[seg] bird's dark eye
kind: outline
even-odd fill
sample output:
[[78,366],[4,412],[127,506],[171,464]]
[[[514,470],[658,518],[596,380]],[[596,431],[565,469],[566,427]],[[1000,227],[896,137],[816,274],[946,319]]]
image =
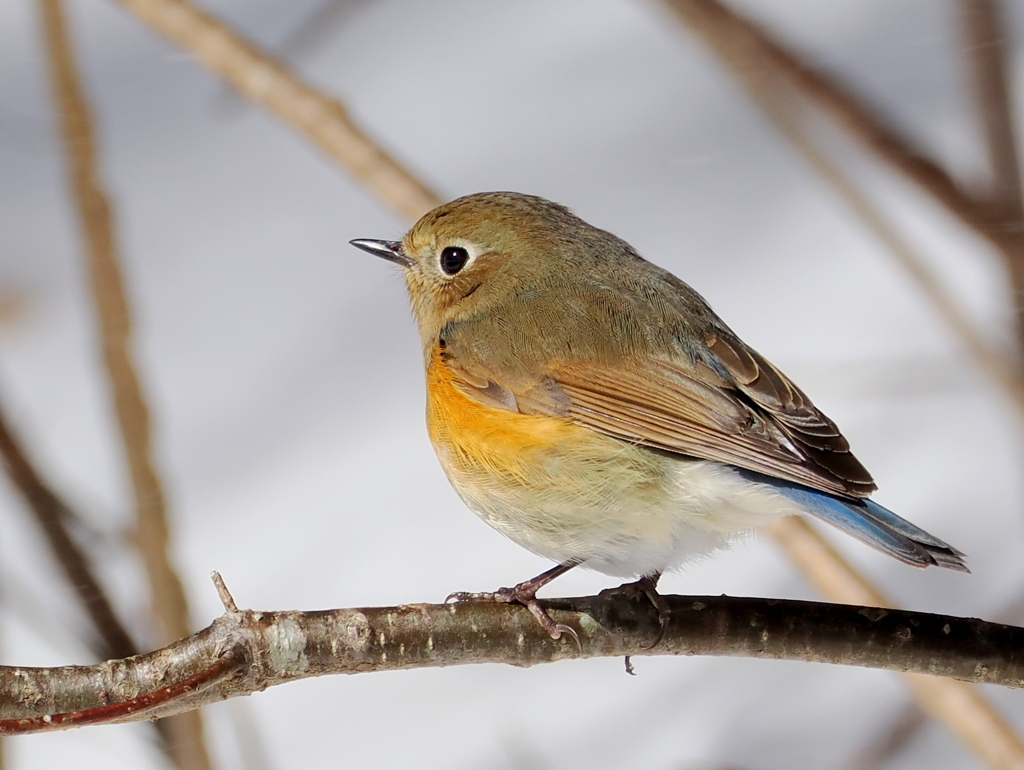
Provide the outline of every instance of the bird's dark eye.
[[465,266],[469,259],[469,253],[465,248],[454,246],[448,246],[441,251],[439,262],[442,270],[449,275],[453,275],[457,273]]

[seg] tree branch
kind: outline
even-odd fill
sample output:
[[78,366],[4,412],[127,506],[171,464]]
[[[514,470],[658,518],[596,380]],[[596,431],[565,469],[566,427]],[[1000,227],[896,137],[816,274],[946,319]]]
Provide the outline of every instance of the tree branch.
[[103,357],[110,381],[113,401],[134,491],[140,549],[153,591],[154,611],[169,640],[183,637],[190,632],[185,593],[167,557],[168,538],[164,494],[151,457],[151,425],[149,411],[134,363],[132,351],[132,319],[123,280],[111,207],[100,177],[92,118],[76,69],[60,0],[41,0],[55,92],[70,172],[71,184],[86,243],[87,262],[102,340]]
[[977,364],[1002,391],[1020,415],[1024,418],[1024,381],[1020,376],[1020,370],[1005,353],[989,342],[985,334],[974,324],[965,310],[921,256],[887,219],[880,206],[875,205],[857,186],[835,161],[818,148],[795,114],[787,108],[786,100],[775,93],[775,89],[753,87],[757,92],[756,98],[766,114],[803,157],[835,191],[860,220],[886,248],[888,253],[910,277],[954,336],[958,339]]
[[1024,688],[1024,629],[976,620],[904,611],[799,601],[724,597],[665,596],[672,612],[660,644],[650,647],[660,632],[658,613],[644,595],[611,588],[597,596],[543,601],[557,622],[570,625],[579,634],[580,648],[569,635],[553,641],[522,606],[485,602],[299,612],[240,611],[231,607],[209,627],[188,638],[146,655],[97,665],[54,668],[0,668],[0,735],[56,730],[85,724],[136,721],[180,712],[294,680],[322,675],[499,662],[524,667],[566,659],[644,655],[707,655],[799,660],[886,669]]

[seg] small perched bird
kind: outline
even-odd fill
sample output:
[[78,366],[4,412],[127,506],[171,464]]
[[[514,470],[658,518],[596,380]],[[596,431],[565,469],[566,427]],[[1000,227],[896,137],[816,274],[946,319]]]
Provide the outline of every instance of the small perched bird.
[[910,565],[967,571],[962,553],[867,498],[877,488],[837,428],[781,371],[741,341],[688,284],[644,259],[626,242],[581,220],[564,207],[536,196],[492,191],[459,198],[425,214],[401,241],[353,240],[352,245],[402,266],[421,337],[426,370],[428,431],[440,463],[460,498],[488,524],[529,550],[558,564],[535,578],[491,594],[456,594],[457,598],[486,597],[525,604],[554,639],[569,628],[555,624],[535,599],[538,588],[577,565],[618,577],[634,578],[665,618],[667,607],[655,590],[661,573],[728,545],[734,537],[789,513],[816,517]]

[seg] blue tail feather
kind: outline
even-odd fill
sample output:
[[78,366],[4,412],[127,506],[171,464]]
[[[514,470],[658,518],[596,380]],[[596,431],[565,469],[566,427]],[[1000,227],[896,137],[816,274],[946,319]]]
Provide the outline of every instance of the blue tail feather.
[[925,567],[933,565],[968,573],[963,553],[871,500],[851,500],[841,498],[796,484],[744,471],[744,475],[770,486],[796,503],[806,512],[838,528],[867,544],[911,565]]

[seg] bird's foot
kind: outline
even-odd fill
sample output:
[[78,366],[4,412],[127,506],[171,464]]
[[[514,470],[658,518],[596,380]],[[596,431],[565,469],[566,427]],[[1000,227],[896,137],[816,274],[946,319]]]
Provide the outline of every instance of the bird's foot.
[[660,627],[658,635],[652,644],[644,649],[652,649],[660,644],[666,631],[671,614],[671,609],[666,601],[657,591],[657,584],[660,577],[660,572],[655,574],[642,577],[634,582],[624,584],[615,590],[622,591],[637,596],[642,593],[651,603],[658,612]]
[[447,596],[445,602],[490,601],[502,603],[515,603],[526,607],[540,625],[553,640],[559,640],[563,634],[571,635],[582,653],[582,645],[579,636],[575,630],[567,625],[555,622],[540,604],[536,597],[537,591],[549,582],[573,567],[576,563],[565,563],[557,566],[536,577],[511,587],[504,587],[492,592],[455,592]]

